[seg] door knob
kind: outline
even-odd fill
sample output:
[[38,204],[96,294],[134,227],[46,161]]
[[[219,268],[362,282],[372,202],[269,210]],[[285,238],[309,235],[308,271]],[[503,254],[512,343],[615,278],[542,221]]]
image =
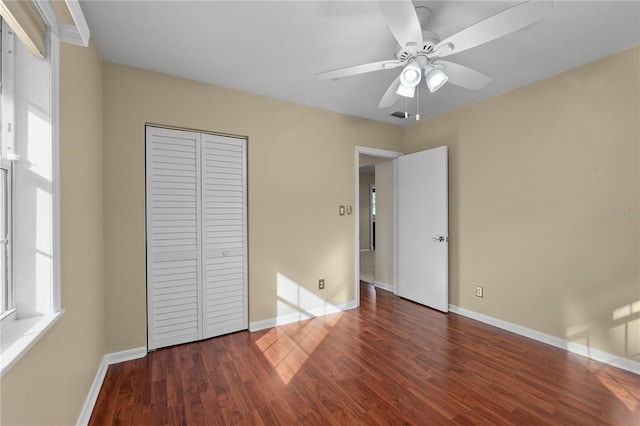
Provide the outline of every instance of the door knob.
[[226,256],[225,257],[230,255],[231,254],[229,250],[224,250],[222,254],[224,255],[222,256]]

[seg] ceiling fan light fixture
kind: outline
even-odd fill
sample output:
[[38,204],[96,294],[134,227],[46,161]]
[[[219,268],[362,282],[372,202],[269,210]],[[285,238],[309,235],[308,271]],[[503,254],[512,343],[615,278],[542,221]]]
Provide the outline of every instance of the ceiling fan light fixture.
[[401,73],[400,78],[402,85],[408,87],[416,87],[419,83],[422,76],[421,69],[418,63],[414,62],[407,64]]
[[396,94],[397,94],[404,97],[413,98],[416,90],[416,86],[408,87],[410,86],[406,86],[403,84],[399,84],[397,91],[396,89]]
[[443,86],[448,80],[448,76],[440,69],[433,66],[427,73],[426,71],[425,80],[427,85],[431,93],[433,93]]

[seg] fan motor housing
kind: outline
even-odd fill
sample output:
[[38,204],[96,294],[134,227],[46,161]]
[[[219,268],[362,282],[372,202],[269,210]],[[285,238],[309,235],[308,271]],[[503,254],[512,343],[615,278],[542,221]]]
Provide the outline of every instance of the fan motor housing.
[[[440,38],[434,33],[430,31],[422,31],[423,39],[423,44],[417,49],[419,53],[432,53],[436,45],[440,42]],[[398,60],[402,61],[406,61],[416,56],[414,53],[407,49],[400,48],[395,52],[395,56]]]
[[423,31],[423,46],[422,51],[429,53],[433,52],[434,47],[440,42],[440,38],[434,33],[430,31]]

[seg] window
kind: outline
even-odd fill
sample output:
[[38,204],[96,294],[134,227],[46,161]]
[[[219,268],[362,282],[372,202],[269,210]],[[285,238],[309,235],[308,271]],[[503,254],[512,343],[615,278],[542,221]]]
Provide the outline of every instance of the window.
[[[7,23],[8,19],[1,23],[2,27],[0,74],[1,101],[0,116],[0,290],[0,376],[10,369],[51,326],[61,315],[59,267],[59,201],[57,112],[59,39],[55,33],[48,32],[44,37],[45,49],[34,49],[17,37]],[[56,27],[57,23],[48,21],[52,11],[42,13],[38,7],[49,3],[23,2],[6,3],[13,8],[27,7],[48,23],[47,28]]]
[[376,212],[376,195],[375,186],[371,184],[370,188],[371,200],[371,213],[373,220],[375,220]]

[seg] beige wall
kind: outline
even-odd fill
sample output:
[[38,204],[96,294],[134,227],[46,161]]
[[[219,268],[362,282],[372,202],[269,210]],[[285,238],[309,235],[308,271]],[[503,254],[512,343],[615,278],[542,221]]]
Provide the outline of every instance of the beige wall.
[[390,286],[394,286],[393,275],[393,162],[390,160],[377,163],[375,167],[376,203],[376,242],[375,265],[375,281]]
[[[355,299],[355,215],[338,216],[338,205],[355,205],[356,199],[354,184],[355,145],[394,150],[400,149],[402,132],[399,128],[210,85],[106,62],[103,67],[105,200],[105,272],[107,337],[107,352],[146,346],[145,289],[145,214],[144,122],[248,136],[249,269],[250,322],[268,319],[294,311],[288,305],[298,301],[278,299],[277,280],[290,280],[331,304],[346,303]],[[326,278],[326,288],[321,293],[317,288],[318,278]],[[328,173],[308,173],[309,167],[328,170]]]
[[359,173],[359,232],[360,250],[369,250],[371,242],[370,219],[370,197],[369,193],[371,184],[374,184],[375,178],[375,174],[371,173]]
[[[450,303],[578,343],[640,361],[640,314],[637,309],[640,298],[639,269],[639,127],[640,59],[637,47],[477,104],[421,123],[405,130],[403,148],[408,153],[443,145],[449,145],[450,211]],[[484,286],[484,299],[474,297],[475,285]]]
[[4,425],[69,425],[75,423],[105,351],[103,257],[102,152],[101,62],[95,47],[85,48],[63,44],[61,48],[61,126],[60,137],[62,306],[67,311],[52,328],[1,380],[2,391],[0,423]]

